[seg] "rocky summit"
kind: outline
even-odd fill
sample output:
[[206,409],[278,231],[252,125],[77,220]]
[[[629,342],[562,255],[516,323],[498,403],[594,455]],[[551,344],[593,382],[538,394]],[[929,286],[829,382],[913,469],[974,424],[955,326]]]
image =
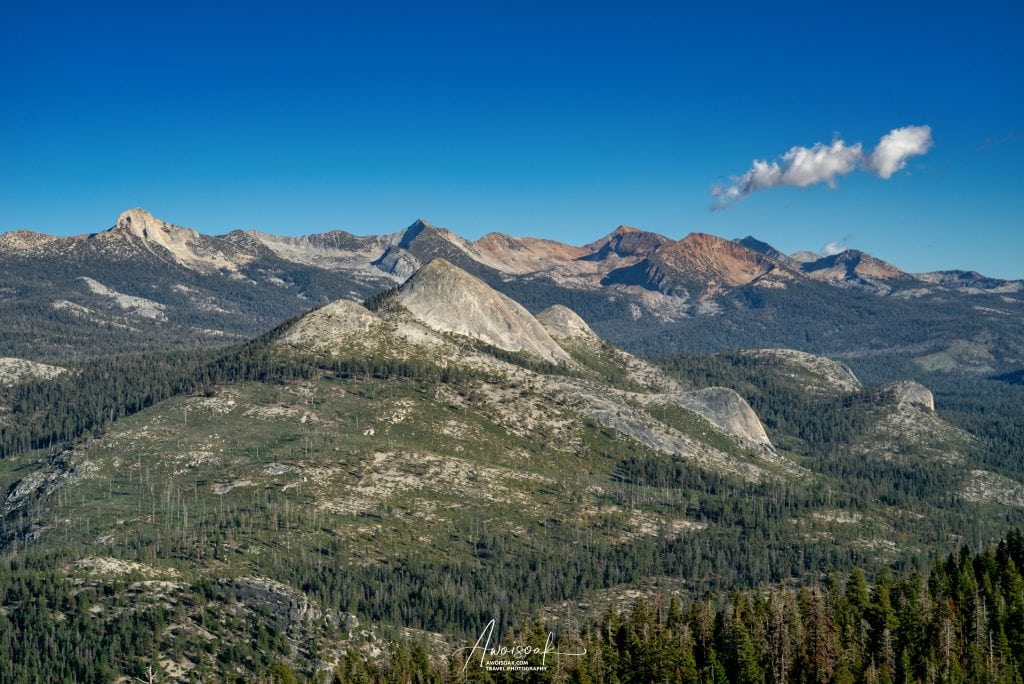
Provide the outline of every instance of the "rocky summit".
[[594,340],[598,337],[590,327],[577,313],[562,305],[553,305],[537,314],[537,319],[545,328],[554,339],[569,339],[578,338]]
[[519,303],[491,288],[484,282],[441,258],[436,258],[411,276],[399,289],[398,302],[415,317],[437,330],[465,335],[509,351],[526,351],[545,361],[555,363],[571,361],[570,357],[551,337],[540,322]]

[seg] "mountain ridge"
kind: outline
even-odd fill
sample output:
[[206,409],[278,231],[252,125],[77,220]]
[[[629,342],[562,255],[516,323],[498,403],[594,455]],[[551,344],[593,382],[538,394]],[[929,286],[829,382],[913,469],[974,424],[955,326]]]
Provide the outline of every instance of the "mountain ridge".
[[[337,230],[301,236],[276,236],[256,231],[235,231],[214,237],[155,218],[138,208],[120,215],[112,230],[62,239],[23,232],[0,235],[0,329],[0,352],[59,363],[70,354],[102,354],[112,342],[130,349],[215,343],[252,334],[306,310],[342,298],[361,301],[386,288],[399,285],[432,259],[441,257],[537,313],[554,304],[570,304],[600,336],[636,350],[670,351],[690,345],[679,332],[697,318],[709,321],[697,334],[724,326],[743,333],[783,317],[793,323],[757,343],[833,353],[861,352],[889,344],[892,327],[854,341],[852,347],[821,346],[819,339],[834,332],[821,317],[831,311],[858,311],[869,326],[896,311],[924,319],[941,309],[950,320],[974,321],[970,326],[1002,330],[1024,304],[1024,282],[989,279],[969,271],[907,275],[891,264],[854,250],[806,261],[787,259],[770,245],[750,237],[734,241],[696,232],[678,240],[623,225],[582,248],[540,238],[522,238],[491,232],[473,242],[421,219],[396,232],[364,237]],[[946,350],[972,349],[986,363],[973,366],[1009,373],[1017,370],[1013,335],[1006,342],[976,341],[965,331],[928,342],[918,354],[928,366],[957,367],[956,355]],[[145,300],[162,313],[159,319],[143,316],[144,308],[125,308],[117,302]],[[787,332],[795,327],[806,329],[804,345]],[[106,289],[81,287],[81,283],[96,282]],[[107,340],[90,348],[88,340]],[[121,300],[103,295],[115,291]]]
[[[705,250],[713,243],[721,254],[729,251],[722,243],[731,242],[794,271],[812,274],[834,269],[837,273],[814,276],[821,280],[835,282],[858,276],[877,279],[912,278],[929,284],[961,286],[967,282],[988,290],[1024,280],[992,278],[967,270],[949,270],[912,274],[874,256],[856,249],[848,249],[836,254],[818,255],[808,252],[787,255],[753,236],[731,240],[696,231],[678,240],[623,224],[597,240],[578,246],[546,238],[518,237],[491,232],[473,242],[420,218],[399,232],[359,236],[339,229],[299,235],[279,235],[249,230],[235,230],[222,235],[209,235],[159,219],[142,208],[123,211],[111,229],[91,234],[66,237],[21,229],[0,233],[0,247],[13,252],[30,250],[58,242],[77,241],[87,238],[137,237],[147,244],[161,246],[182,258],[210,267],[231,268],[237,265],[228,257],[222,261],[195,255],[181,256],[189,242],[197,240],[238,243],[241,247],[254,240],[271,248],[284,244],[297,248],[307,247],[327,251],[366,252],[370,262],[379,259],[390,246],[413,253],[424,262],[437,255],[454,263],[468,257],[489,269],[518,272],[494,254],[507,250],[529,250],[537,255],[533,269],[517,271],[521,273],[543,272],[555,262],[602,261],[612,256],[622,259],[649,257],[660,249],[672,245],[671,251]],[[484,259],[481,250],[491,252],[493,260]],[[742,285],[750,280],[731,278]]]
[[[343,652],[370,660],[389,657],[387,633],[424,634],[443,654],[496,613],[507,623],[540,614],[566,616],[604,596],[623,601],[654,583],[685,599],[742,584],[753,588],[820,581],[821,568],[869,563],[873,572],[946,550],[952,529],[987,540],[998,526],[1024,519],[1024,485],[1019,468],[989,460],[984,441],[950,423],[931,390],[910,380],[864,385],[845,363],[783,348],[643,360],[601,338],[576,308],[552,303],[535,314],[488,281],[436,256],[398,285],[387,279],[361,304],[348,292],[243,342],[191,355],[162,352],[77,363],[71,373],[7,360],[19,382],[28,368],[32,392],[11,388],[10,412],[0,411],[0,437],[18,458],[0,459],[0,551],[60,560],[50,575],[90,601],[59,603],[70,621],[86,614],[94,631],[110,630],[126,614],[143,621],[150,606],[173,606],[143,663],[158,653],[169,677],[185,680],[226,673],[259,675],[270,637],[275,658],[315,672]],[[769,258],[718,238],[692,236],[678,268],[751,293],[788,293],[803,287],[845,298],[846,292],[806,278],[758,288],[777,268]],[[95,310],[107,301],[134,325],[145,306],[172,317],[157,288],[132,289],[112,271],[108,277],[74,276]],[[217,276],[164,260],[139,245],[158,264],[198,285]],[[259,267],[241,266],[241,277],[256,279],[275,261],[267,256]],[[420,226],[405,244],[445,236]],[[156,329],[173,321],[147,318]]]

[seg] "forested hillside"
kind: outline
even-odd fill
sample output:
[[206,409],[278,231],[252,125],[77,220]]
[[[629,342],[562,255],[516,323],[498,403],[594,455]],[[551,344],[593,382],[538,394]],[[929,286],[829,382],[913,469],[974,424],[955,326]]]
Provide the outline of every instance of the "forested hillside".
[[[954,306],[927,345],[898,323],[925,315],[922,301],[880,310],[878,295],[853,293],[863,317],[902,345],[896,350],[867,335],[838,360],[786,349],[673,352],[642,360],[600,338],[582,316],[562,306],[531,314],[542,303],[562,298],[609,322],[631,314],[631,301],[551,284],[536,288],[501,280],[510,292],[521,286],[526,308],[448,262],[433,262],[361,305],[345,298],[290,319],[256,339],[69,359],[58,368],[8,358],[0,398],[0,551],[7,566],[0,606],[10,648],[4,666],[12,681],[146,679],[151,671],[170,680],[286,678],[487,681],[487,673],[443,661],[491,620],[506,639],[544,639],[538,621],[550,623],[568,650],[586,648],[589,655],[542,676],[567,681],[884,681],[977,681],[1018,671],[1012,648],[994,647],[981,665],[969,649],[983,637],[962,627],[943,654],[922,645],[917,631],[948,627],[935,606],[968,599],[914,590],[940,557],[963,545],[983,549],[1024,520],[1024,477],[1019,460],[1022,429],[1014,379],[944,366],[966,354],[1006,367],[1015,354],[1012,340],[941,346],[965,330],[981,340],[988,324],[983,314],[955,325]],[[699,349],[751,309],[675,322],[693,338],[642,338],[619,322],[616,330],[657,350],[658,344]],[[765,294],[761,334],[794,334],[797,309],[788,294]],[[986,608],[1012,643],[1011,566],[1005,562]],[[162,302],[125,295],[132,312],[160,315]],[[961,577],[980,562],[959,557],[944,572]],[[808,283],[823,299],[843,291],[822,283]]]
[[[315,672],[315,643],[307,644],[314,659],[305,668],[288,661],[288,641],[269,612],[248,623],[234,615],[225,601],[225,588],[199,582],[186,600],[129,609],[136,600],[132,577],[82,586],[53,571],[54,558],[32,557],[0,565],[0,583],[5,609],[0,615],[0,678],[6,682],[61,681],[106,682],[120,671],[143,681],[160,669],[161,644],[179,652],[204,646],[180,626],[192,613],[201,617],[201,627],[224,639],[214,665],[192,676],[222,679],[243,668],[262,681],[379,682],[611,682],[643,684],[657,681],[695,683],[870,682],[904,684],[931,682],[1010,683],[1024,679],[1024,582],[1019,569],[1024,563],[1024,536],[1014,529],[1000,542],[973,555],[966,546],[933,562],[928,572],[881,573],[869,579],[862,570],[826,573],[805,587],[766,586],[757,591],[738,590],[696,599],[662,592],[609,608],[600,619],[572,625],[533,623],[494,634],[494,644],[529,646],[543,652],[549,630],[555,636],[550,650],[568,655],[527,655],[526,662],[544,668],[523,674],[480,667],[498,658],[471,648],[476,636],[446,644],[398,633],[378,643],[385,651],[377,658],[356,647],[344,653],[332,669]],[[101,616],[113,605],[122,616],[112,623]]]

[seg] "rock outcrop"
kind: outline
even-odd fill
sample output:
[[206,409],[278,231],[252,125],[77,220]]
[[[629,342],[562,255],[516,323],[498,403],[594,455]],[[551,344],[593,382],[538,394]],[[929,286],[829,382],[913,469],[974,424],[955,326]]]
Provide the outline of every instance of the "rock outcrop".
[[145,318],[163,321],[168,319],[165,313],[166,305],[148,299],[122,293],[110,288],[96,280],[82,275],[79,279],[91,293],[110,299],[120,308],[130,314]]
[[585,339],[599,341],[598,337],[586,322],[574,311],[562,305],[554,305],[538,313],[536,318],[554,339]]
[[741,439],[765,446],[772,445],[757,415],[745,400],[731,388],[713,387],[678,395],[677,400],[680,404],[704,417],[725,432]]
[[436,330],[467,336],[508,351],[525,351],[551,363],[571,362],[569,355],[554,341],[543,325],[520,304],[493,289],[481,280],[439,257],[414,273],[399,289],[398,301],[412,316]]
[[802,383],[807,390],[826,392],[852,392],[861,389],[862,385],[852,370],[843,363],[827,358],[792,349],[752,349],[742,353],[756,358],[774,361],[789,368],[787,375]]
[[33,379],[41,379],[45,380],[54,378],[67,370],[65,368],[12,357],[1,357],[0,362],[0,386],[11,385]]
[[237,577],[218,580],[218,585],[233,594],[236,600],[268,615],[275,622],[278,629],[285,631],[292,629],[299,623],[319,620],[325,618],[333,621],[333,614],[325,611],[314,601],[301,591],[277,581],[264,577]]
[[281,342],[295,347],[312,351],[324,351],[339,350],[365,337],[375,325],[381,323],[380,319],[360,304],[344,300],[338,300],[311,312],[297,321],[281,338]]
[[181,236],[188,238],[194,237],[198,234],[194,230],[172,225],[157,219],[153,215],[141,208],[135,208],[122,212],[119,216],[113,230],[133,235],[138,237],[166,247],[172,242],[177,242]]
[[390,246],[377,260],[373,261],[373,266],[384,272],[394,276],[403,281],[409,278],[421,265],[418,259],[403,248],[396,246]]
[[895,398],[899,403],[919,406],[933,412],[935,411],[934,397],[932,392],[924,386],[914,381],[908,380],[904,380],[892,384],[886,387],[885,391]]
[[182,266],[203,272],[220,270],[233,271],[252,260],[253,256],[239,252],[232,243],[222,239],[201,235],[193,229],[173,225],[158,219],[140,207],[123,212],[112,229],[96,236],[101,240],[135,240],[146,249],[163,257],[168,256]]

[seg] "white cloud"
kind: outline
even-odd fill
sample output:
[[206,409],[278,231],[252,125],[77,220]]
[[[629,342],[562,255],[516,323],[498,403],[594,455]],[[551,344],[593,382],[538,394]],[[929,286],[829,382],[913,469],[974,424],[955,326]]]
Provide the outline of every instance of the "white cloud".
[[726,187],[717,186],[712,188],[712,194],[724,205],[729,202],[736,201],[756,190],[767,188],[780,184],[783,173],[778,163],[755,160],[751,169],[741,176],[733,178],[733,185]]
[[794,146],[776,161],[755,160],[750,170],[738,177],[733,177],[731,186],[714,186],[710,193],[717,199],[712,208],[723,208],[755,191],[783,185],[804,187],[825,182],[831,189],[835,187],[837,177],[848,174],[856,169],[864,158],[861,143],[848,145],[842,140],[836,140],[829,145],[817,143],[811,147]]
[[793,147],[781,158],[786,167],[781,179],[781,184],[804,187],[823,182],[834,189],[836,177],[847,174],[855,170],[863,155],[861,143],[847,146],[843,140],[837,140],[828,146],[818,143],[811,148]]
[[828,242],[821,248],[820,252],[822,256],[830,256],[841,253],[846,249],[845,245],[833,240]]
[[848,175],[860,167],[873,171],[881,178],[887,179],[904,167],[909,157],[924,154],[932,146],[930,126],[910,126],[893,130],[886,134],[872,153],[866,156],[861,143],[847,144],[839,138],[828,145],[819,142],[810,147],[794,146],[775,161],[754,160],[750,169],[742,175],[733,177],[730,186],[715,185],[710,190],[715,199],[712,210],[724,208],[758,190],[781,186],[804,187],[824,183],[835,189],[838,177]]
[[926,126],[911,126],[895,129],[881,138],[878,145],[864,164],[882,179],[888,179],[896,172],[904,168],[908,158],[925,154],[932,147],[931,128]]

